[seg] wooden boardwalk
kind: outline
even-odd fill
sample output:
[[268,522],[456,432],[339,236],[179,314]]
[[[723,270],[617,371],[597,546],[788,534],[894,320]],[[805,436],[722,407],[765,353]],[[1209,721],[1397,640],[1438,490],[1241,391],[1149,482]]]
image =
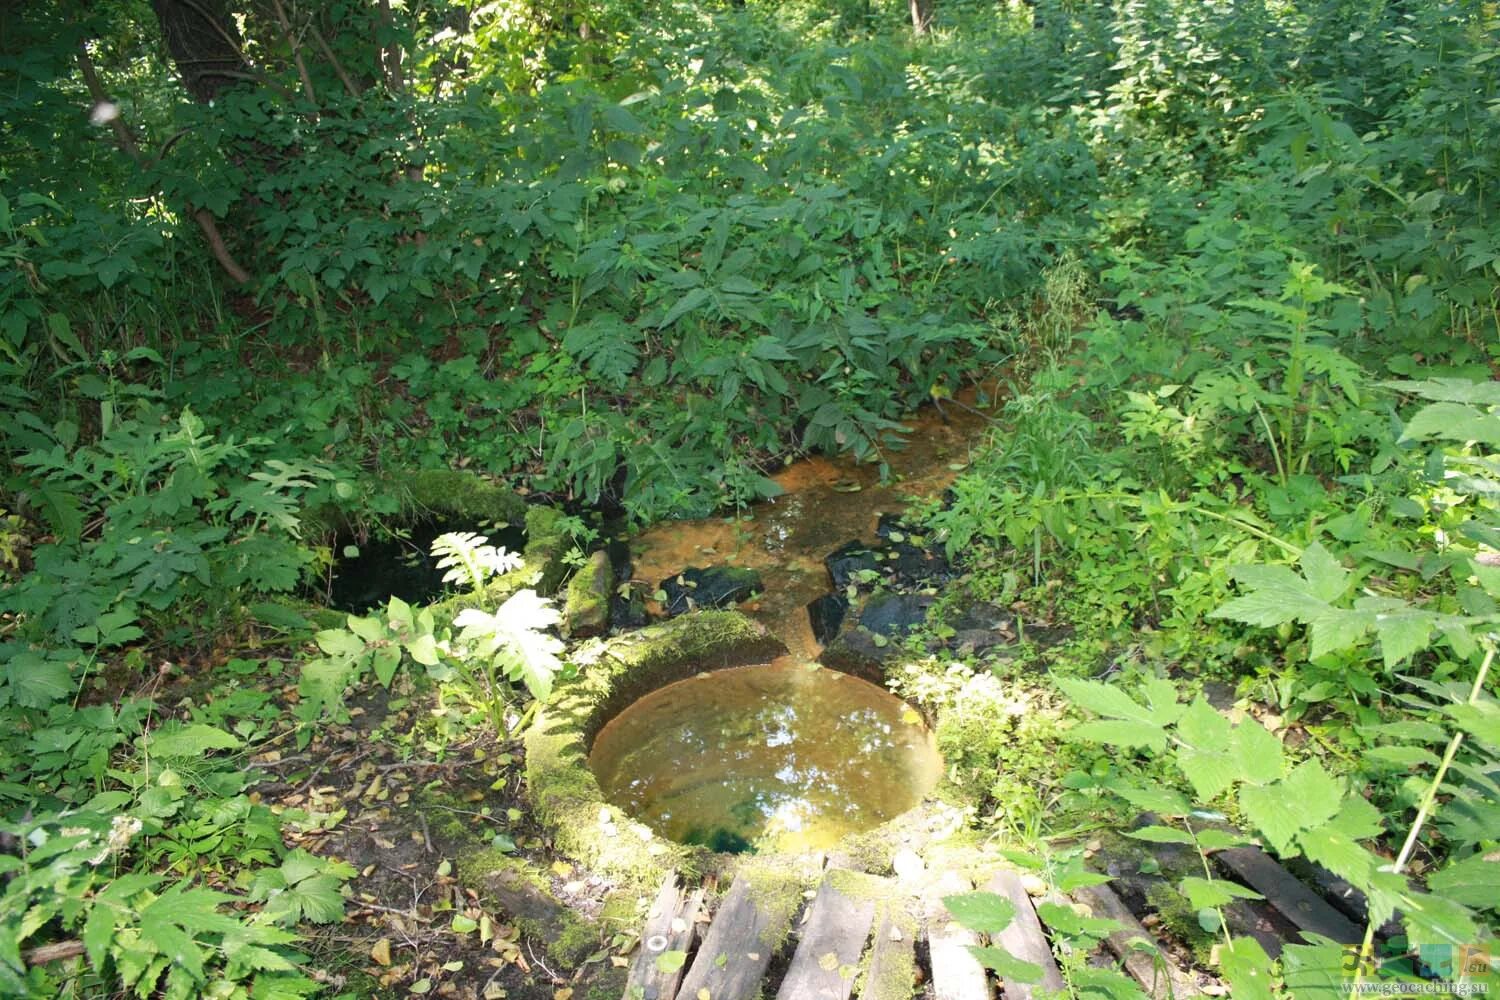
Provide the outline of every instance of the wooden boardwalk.
[[[850,1000],[857,988],[861,1000],[884,1000],[921,995],[941,1000],[1031,1000],[1037,991],[1058,991],[1064,987],[1045,922],[1016,872],[1000,867],[976,882],[956,871],[937,871],[914,883],[830,867],[802,910],[783,894],[758,894],[744,875],[736,879],[708,919],[703,888],[682,888],[670,875],[661,887],[643,929],[640,948],[630,967],[624,1000],[742,1000],[773,995],[779,1000]],[[1283,926],[1352,944],[1362,932],[1348,916],[1363,900],[1350,899],[1347,886],[1321,879],[1305,884],[1257,848],[1234,848],[1215,855],[1222,874],[1260,892]],[[1055,896],[1040,901],[1084,903],[1095,917],[1114,919],[1123,927],[1105,940],[1106,952],[1090,961],[1119,964],[1153,1000],[1181,1000],[1220,990],[1212,976],[1180,967],[1116,893],[1102,884],[1077,891],[1072,900]],[[1042,969],[1042,980],[1036,986],[1000,980],[982,966],[969,948],[986,943],[982,937],[952,921],[942,898],[979,888],[1010,900],[1016,916],[987,943]]]

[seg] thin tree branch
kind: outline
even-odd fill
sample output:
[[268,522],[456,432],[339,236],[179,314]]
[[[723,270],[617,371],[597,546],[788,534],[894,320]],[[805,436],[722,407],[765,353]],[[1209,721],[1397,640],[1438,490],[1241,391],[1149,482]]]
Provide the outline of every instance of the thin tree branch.
[[26,965],[31,966],[43,965],[52,962],[85,955],[85,948],[81,940],[71,939],[35,947],[25,952],[23,957]]
[[220,233],[214,215],[205,208],[198,208],[193,213],[194,217],[208,242],[212,254],[232,280],[239,284],[247,284],[251,279],[251,275],[234,259]]
[[[87,43],[80,40],[77,61],[91,99],[97,107],[110,103],[107,92],[103,86],[87,50]],[[115,135],[118,146],[138,164],[142,162],[142,155],[138,145],[131,131],[124,121],[123,116],[116,112],[109,120],[109,124]]]
[[361,97],[361,93],[315,24],[309,24],[309,30],[314,40],[340,80],[349,95],[357,100]]
[[312,80],[302,55],[301,49],[291,23],[280,0],[271,0],[272,8],[281,27],[285,39],[291,50],[292,58],[302,84],[305,96],[311,104],[317,105],[318,101]]

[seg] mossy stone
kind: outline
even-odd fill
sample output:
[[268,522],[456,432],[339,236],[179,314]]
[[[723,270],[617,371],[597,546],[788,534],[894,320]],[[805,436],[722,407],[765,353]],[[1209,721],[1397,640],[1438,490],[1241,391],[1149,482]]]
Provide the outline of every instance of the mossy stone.
[[571,578],[566,589],[562,623],[565,634],[573,638],[595,637],[603,634],[609,629],[611,604],[614,586],[614,567],[607,551],[600,549],[591,555],[586,563]]
[[760,625],[735,611],[694,612],[623,636],[585,644],[572,656],[579,675],[559,685],[550,703],[541,710],[526,735],[526,769],[529,794],[539,818],[552,833],[557,848],[591,869],[639,888],[654,888],[670,868],[686,876],[699,870],[707,852],[667,841],[605,801],[586,758],[594,738],[606,722],[647,692],[703,671],[769,661],[786,649]]
[[515,524],[525,519],[528,505],[525,500],[511,489],[464,470],[439,469],[404,472],[392,477],[392,487],[400,498],[404,509],[419,512],[433,512],[476,521]]

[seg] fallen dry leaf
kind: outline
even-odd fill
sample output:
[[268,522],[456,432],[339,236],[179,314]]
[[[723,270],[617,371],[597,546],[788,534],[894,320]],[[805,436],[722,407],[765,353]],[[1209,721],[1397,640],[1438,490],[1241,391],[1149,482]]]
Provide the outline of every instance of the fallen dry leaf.
[[370,950],[370,957],[379,965],[383,967],[388,967],[391,963],[391,943],[389,939],[385,938],[380,938]]

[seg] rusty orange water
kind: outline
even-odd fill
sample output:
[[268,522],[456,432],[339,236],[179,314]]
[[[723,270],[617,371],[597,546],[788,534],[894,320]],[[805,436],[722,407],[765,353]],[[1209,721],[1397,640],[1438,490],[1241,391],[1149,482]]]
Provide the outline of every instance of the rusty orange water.
[[879,825],[914,807],[935,784],[943,768],[933,738],[916,712],[883,689],[845,673],[783,659],[773,664],[712,671],[660,688],[628,707],[596,736],[589,762],[608,800],[670,839],[723,851],[804,851],[831,848],[842,836]]
[[979,393],[970,389],[939,409],[929,406],[907,424],[905,447],[883,451],[891,476],[882,484],[876,463],[857,464],[852,458],[815,456],[795,462],[772,477],[786,493],[753,506],[746,516],[667,522],[650,529],[631,543],[635,578],[651,588],[689,566],[731,565],[755,569],[763,576],[765,595],[740,608],[758,619],[787,644],[795,660],[812,661],[819,653],[804,607],[831,588],[822,558],[850,539],[871,539],[881,513],[903,511],[909,498],[934,496],[946,488],[969,461],[991,425],[991,418],[974,407]]

